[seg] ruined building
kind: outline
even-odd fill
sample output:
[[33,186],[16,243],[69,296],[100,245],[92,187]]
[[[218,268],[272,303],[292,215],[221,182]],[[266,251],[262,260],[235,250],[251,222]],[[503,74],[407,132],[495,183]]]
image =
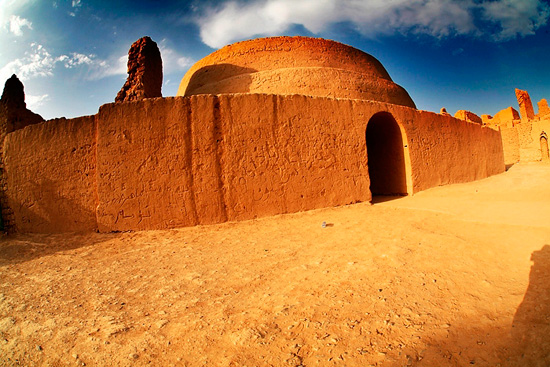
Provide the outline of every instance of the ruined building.
[[538,113],[534,114],[534,109],[529,94],[525,91],[516,89],[516,95],[520,111],[519,113],[514,108],[509,107],[499,112],[492,119],[489,115],[485,120],[485,124],[501,131],[505,163],[508,166],[521,161],[525,162],[530,161],[549,161],[549,145],[548,140],[550,132],[550,109],[545,98],[538,102]]
[[[4,141],[5,196],[13,214],[14,228],[19,231],[57,232],[90,230],[113,231],[171,228],[246,219],[372,200],[372,195],[409,195],[435,186],[480,179],[505,171],[504,158],[500,132],[482,124],[436,113],[417,110],[407,91],[395,84],[379,61],[364,52],[333,41],[301,37],[279,37],[245,41],[224,47],[196,63],[183,78],[176,97],[153,98],[143,93],[134,93],[138,98],[116,98],[120,102],[103,105],[95,116],[50,120],[8,133]],[[135,90],[131,80],[139,80],[137,90],[148,88],[148,79],[138,77],[148,69],[146,65],[135,77],[129,77],[128,90]]]

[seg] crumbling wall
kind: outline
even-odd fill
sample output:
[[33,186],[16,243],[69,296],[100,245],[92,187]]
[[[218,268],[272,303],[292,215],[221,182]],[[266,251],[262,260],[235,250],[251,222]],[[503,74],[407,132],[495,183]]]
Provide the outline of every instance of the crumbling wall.
[[523,122],[515,126],[518,136],[519,144],[519,150],[521,161],[538,161],[542,159],[542,155],[540,141],[541,134],[550,135],[550,119],[545,119],[541,120],[534,120],[527,122]]
[[96,175],[95,154],[95,120],[94,115],[72,119],[59,119],[28,126],[7,135],[4,141],[4,158],[7,186],[6,194],[8,202],[14,213],[14,224],[17,232],[51,232],[90,231],[96,229],[96,214],[97,196],[95,190]]
[[368,121],[378,112],[389,112],[400,125],[404,135],[404,149],[410,184],[410,193],[445,184],[475,180],[505,171],[500,132],[470,122],[406,107],[370,101],[258,94],[236,94],[146,99],[138,102],[115,103],[102,106],[95,117],[49,121],[8,135],[5,148],[9,198],[16,214],[17,230],[44,232],[86,230],[114,231],[170,228],[253,218],[371,200],[365,132]]

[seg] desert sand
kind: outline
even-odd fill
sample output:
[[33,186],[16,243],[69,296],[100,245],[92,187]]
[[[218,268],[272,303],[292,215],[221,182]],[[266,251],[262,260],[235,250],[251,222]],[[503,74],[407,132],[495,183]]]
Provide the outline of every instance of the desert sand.
[[429,189],[407,198],[376,198],[376,204],[364,203],[246,221],[168,230],[98,234],[20,234],[0,239],[0,366],[149,365],[228,366],[550,366],[550,164],[538,163],[513,165],[507,172],[479,181]]

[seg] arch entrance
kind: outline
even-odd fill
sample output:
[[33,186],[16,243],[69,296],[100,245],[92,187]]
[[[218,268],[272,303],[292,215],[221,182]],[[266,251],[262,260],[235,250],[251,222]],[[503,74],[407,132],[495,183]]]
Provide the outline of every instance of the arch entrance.
[[370,179],[370,189],[373,196],[378,195],[408,195],[406,159],[405,148],[406,144],[399,125],[390,113],[385,112],[381,112],[374,115],[368,122],[366,132],[366,140],[368,159],[368,167]]
[[549,147],[548,142],[548,138],[545,132],[544,131],[541,135],[540,140],[541,152],[541,156],[542,160],[548,160],[550,157]]

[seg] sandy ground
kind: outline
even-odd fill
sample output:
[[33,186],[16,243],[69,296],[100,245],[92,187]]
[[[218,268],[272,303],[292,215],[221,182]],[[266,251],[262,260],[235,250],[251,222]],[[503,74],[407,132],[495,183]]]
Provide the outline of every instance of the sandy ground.
[[519,164],[503,174],[476,182],[435,188],[410,197],[274,217],[244,222],[162,231],[108,234],[19,235],[0,239],[0,365],[95,366],[173,365],[252,366],[550,366],[550,164]]

